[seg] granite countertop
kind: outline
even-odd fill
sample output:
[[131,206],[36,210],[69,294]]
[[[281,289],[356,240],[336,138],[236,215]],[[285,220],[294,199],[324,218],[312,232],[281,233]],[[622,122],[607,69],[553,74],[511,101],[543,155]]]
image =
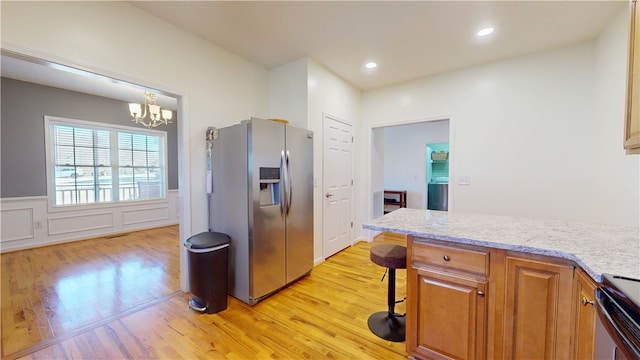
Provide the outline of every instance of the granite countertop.
[[595,280],[601,282],[602,274],[608,273],[640,279],[640,228],[635,227],[511,217],[401,208],[363,225],[364,229],[398,233],[447,241],[550,256],[573,260]]

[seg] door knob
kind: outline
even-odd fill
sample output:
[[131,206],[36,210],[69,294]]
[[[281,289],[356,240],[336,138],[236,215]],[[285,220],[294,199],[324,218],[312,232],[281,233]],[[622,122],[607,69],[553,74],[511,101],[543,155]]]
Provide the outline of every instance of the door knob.
[[333,194],[327,193],[325,195],[326,198],[329,198],[333,196]]

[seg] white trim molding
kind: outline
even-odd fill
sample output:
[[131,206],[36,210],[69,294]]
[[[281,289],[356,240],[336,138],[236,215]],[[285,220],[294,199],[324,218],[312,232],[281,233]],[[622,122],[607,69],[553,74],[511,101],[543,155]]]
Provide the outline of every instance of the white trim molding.
[[48,205],[47,196],[12,198],[0,199],[0,252],[13,251],[94,238],[121,233],[179,224],[179,190],[169,190],[166,200],[146,203],[122,203],[117,206],[98,207],[82,211],[74,210],[49,212]]

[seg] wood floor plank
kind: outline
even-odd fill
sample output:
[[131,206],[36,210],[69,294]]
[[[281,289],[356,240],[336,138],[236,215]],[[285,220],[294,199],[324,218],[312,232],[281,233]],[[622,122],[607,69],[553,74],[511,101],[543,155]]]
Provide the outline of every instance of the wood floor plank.
[[68,355],[64,351],[62,345],[56,344],[58,345],[51,346],[40,351],[36,353],[33,353],[20,359],[48,360],[55,359],[67,359]]
[[[382,236],[371,243],[359,243],[333,256],[313,269],[309,275],[252,307],[228,296],[228,309],[216,314],[199,314],[186,306],[191,295],[178,292],[121,315],[112,315],[112,319],[86,326],[86,330],[67,338],[61,336],[50,339],[40,348],[32,345],[33,351],[14,352],[26,359],[59,359],[90,358],[94,359],[145,358],[175,359],[179,358],[210,359],[406,359],[405,343],[394,343],[378,338],[368,329],[367,321],[369,314],[386,310],[387,279],[380,281],[385,270],[369,261],[369,250],[372,245],[386,239]],[[55,272],[55,279],[71,277],[82,284],[82,277],[77,277],[78,261],[82,257],[85,264],[100,264],[102,270],[106,261],[122,272],[153,268],[168,257],[177,256],[178,248],[173,241],[160,246],[154,237],[143,232],[135,237],[154,248],[143,255],[136,255],[138,250],[125,251],[115,244],[111,255],[90,251],[80,257],[66,248],[48,252],[60,265],[55,270],[50,266],[41,267],[39,271]],[[33,300],[32,308],[43,308],[49,303],[65,304],[71,310],[77,305],[64,303],[44,275],[33,274],[41,278],[37,295],[51,298]],[[177,285],[178,269],[171,267],[158,277],[151,272],[149,278],[167,284],[159,285],[148,291],[155,296]],[[3,307],[2,324],[3,351],[5,339],[11,339],[15,332],[7,326],[20,323],[22,317],[11,316],[14,312]],[[64,325],[68,310],[65,306],[53,307],[47,318]],[[122,298],[127,301],[141,301],[112,287],[102,297]],[[400,300],[406,291],[404,270],[397,270],[397,295]],[[105,315],[97,308],[107,306],[109,302],[101,300],[96,304],[85,304],[98,312],[97,319]],[[25,296],[24,289],[5,299],[3,293],[3,305]],[[3,288],[11,283],[10,276],[1,275]],[[397,312],[404,313],[404,302],[396,306]],[[175,232],[169,231],[156,236],[177,236]],[[80,274],[90,273],[93,269],[84,267]],[[9,353],[3,352],[6,359],[17,358]],[[391,238],[390,242],[401,243],[401,239]],[[121,264],[131,264],[129,269]],[[134,257],[138,261],[131,266]]]
[[109,317],[141,304],[174,292],[179,289],[179,276],[178,232],[177,225],[145,231],[130,233],[115,237],[106,237],[2,254],[0,262],[2,285],[0,304],[2,315],[2,355],[10,354],[43,341],[52,339],[89,324]]

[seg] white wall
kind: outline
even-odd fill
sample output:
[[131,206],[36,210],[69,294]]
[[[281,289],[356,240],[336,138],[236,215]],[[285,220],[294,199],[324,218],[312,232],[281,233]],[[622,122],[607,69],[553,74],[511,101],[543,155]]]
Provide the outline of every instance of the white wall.
[[277,67],[270,70],[269,75],[270,118],[275,118],[288,120],[292,126],[308,129],[308,110],[307,87],[307,79],[308,73],[307,58],[302,58]]
[[625,8],[600,35],[595,44],[595,95],[593,123],[594,140],[591,146],[591,160],[594,165],[592,198],[593,206],[589,209],[594,213],[590,216],[602,218],[603,222],[612,223],[634,224],[638,226],[640,222],[640,156],[625,155],[622,145],[622,136],[624,129],[623,119],[625,111],[625,79],[627,60],[628,9]]
[[[316,263],[323,260],[322,224],[324,204],[322,173],[323,175],[323,114],[325,113],[353,125],[355,135],[359,128],[359,116],[360,91],[323,67],[311,59],[308,59],[308,113],[309,129],[314,132],[314,235],[315,239],[314,254]],[[366,215],[360,206],[363,196],[359,190],[369,180],[356,177],[354,181],[353,204],[357,209],[354,216],[354,234],[358,234],[362,226],[362,222]],[[361,140],[356,136],[354,147],[354,174],[361,174],[362,154],[358,144]]]
[[[323,183],[323,114],[329,114],[354,126],[355,132],[359,116],[360,91],[355,88],[311,59],[305,57],[272,69],[269,74],[270,84],[270,108],[271,117],[281,118],[289,120],[292,125],[308,129],[314,132],[314,262],[317,264],[323,261],[323,212],[324,208]],[[354,160],[359,156],[354,146]],[[353,191],[355,200],[357,191]]]
[[[599,189],[594,174],[602,168],[602,162],[593,155],[595,145],[617,151],[621,146],[622,130],[611,138],[594,125],[598,106],[611,115],[597,121],[616,127],[621,126],[624,117],[615,115],[622,103],[617,95],[612,102],[601,103],[602,86],[611,91],[624,76],[623,70],[605,70],[597,55],[605,43],[610,45],[611,56],[624,57],[625,50],[607,39],[600,39],[603,45],[592,41],[430,77],[390,87],[365,92],[362,97],[362,118],[369,128],[409,122],[413,119],[453,116],[456,120],[452,129],[456,145],[452,152],[453,181],[462,176],[470,176],[470,186],[454,185],[453,200],[457,211],[633,225],[638,225],[637,167],[639,159],[615,158],[620,164],[612,167],[608,175],[625,184],[624,188],[610,188],[605,196],[594,195]],[[600,71],[606,71],[607,85],[593,76]],[[607,201],[606,197],[617,199],[614,203]],[[362,174],[371,174],[368,169]]]
[[388,190],[407,190],[407,208],[426,209],[426,145],[432,143],[449,143],[449,121],[443,121],[434,121],[388,127],[384,127],[384,188]]
[[[372,130],[370,149],[371,147],[370,156],[371,160],[369,165],[371,166],[370,179],[370,193],[373,201],[373,194],[379,191],[384,191],[385,163],[385,133],[384,128],[376,128]],[[370,219],[379,216],[374,210],[374,206],[373,203],[368,215]]]
[[[268,71],[240,57],[192,35],[125,2],[2,2],[1,27],[3,48],[82,68],[112,77],[181,95],[179,128],[181,241],[193,234],[207,230],[205,185],[205,131],[208,126],[221,127],[235,123],[252,115],[265,116],[269,113]],[[184,250],[181,254],[181,273],[186,274]],[[184,275],[181,280],[182,288],[187,288]]]

